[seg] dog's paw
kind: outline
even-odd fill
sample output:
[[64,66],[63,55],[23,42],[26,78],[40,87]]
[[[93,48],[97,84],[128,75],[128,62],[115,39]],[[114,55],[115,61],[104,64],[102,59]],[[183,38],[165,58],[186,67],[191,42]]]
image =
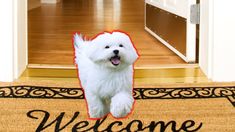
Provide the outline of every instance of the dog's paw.
[[107,108],[107,106],[102,103],[104,102],[101,102],[101,101],[97,99],[98,100],[91,102],[93,103],[88,104],[88,106],[89,114],[90,118],[101,118],[105,116],[109,113],[109,108]]
[[130,94],[124,93],[118,93],[118,94],[114,96],[111,100],[110,113],[111,111],[111,113],[114,117],[119,118],[127,116],[131,111],[133,104],[134,100],[132,96]]
[[108,113],[107,109],[105,112],[105,109],[101,107],[90,107],[89,110],[89,114],[90,118],[101,118],[108,114]]

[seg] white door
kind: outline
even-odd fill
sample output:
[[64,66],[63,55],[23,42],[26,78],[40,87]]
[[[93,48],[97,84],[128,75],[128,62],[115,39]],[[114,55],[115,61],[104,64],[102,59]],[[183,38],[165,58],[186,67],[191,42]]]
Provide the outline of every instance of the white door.
[[196,4],[196,0],[145,0],[145,12],[145,29],[151,34],[159,40],[170,49],[176,53],[178,55],[184,60],[187,62],[195,62],[196,56],[196,26],[195,24],[191,24],[190,19],[190,9],[192,4]]

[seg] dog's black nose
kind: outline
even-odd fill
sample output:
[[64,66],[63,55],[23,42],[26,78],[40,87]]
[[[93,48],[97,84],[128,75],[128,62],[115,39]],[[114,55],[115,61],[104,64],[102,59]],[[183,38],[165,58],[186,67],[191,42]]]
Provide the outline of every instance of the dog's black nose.
[[119,50],[114,50],[113,53],[117,55],[119,52]]

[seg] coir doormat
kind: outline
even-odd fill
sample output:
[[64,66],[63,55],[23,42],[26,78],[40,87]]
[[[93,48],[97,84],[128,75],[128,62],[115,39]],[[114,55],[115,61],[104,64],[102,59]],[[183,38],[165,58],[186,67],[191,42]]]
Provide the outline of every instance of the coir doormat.
[[168,132],[194,131],[217,132],[235,132],[235,86],[217,87],[200,87],[154,88],[134,88],[134,97],[136,100],[132,114],[124,119],[116,119],[109,115],[103,119],[95,120],[89,120],[83,93],[82,88],[43,87],[39,86],[27,86],[20,85],[16,86],[0,86],[0,102],[1,107],[0,112],[0,131],[23,132],[45,131],[46,132],[54,131],[58,132],[97,131],[117,131],[130,132],[137,131]]

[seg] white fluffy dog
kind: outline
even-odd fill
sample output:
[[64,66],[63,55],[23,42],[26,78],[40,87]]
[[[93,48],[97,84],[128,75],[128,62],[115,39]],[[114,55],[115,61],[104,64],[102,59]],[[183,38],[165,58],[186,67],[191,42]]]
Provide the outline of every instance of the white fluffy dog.
[[131,112],[134,101],[132,94],[133,74],[133,63],[138,59],[138,55],[135,49],[132,44],[131,40],[127,34],[120,32],[116,31],[111,33],[106,32],[97,36],[92,40],[87,41],[83,39],[81,35],[75,34],[74,37],[75,57],[75,61],[78,67],[81,84],[84,90],[88,108],[90,118],[100,118],[105,116],[110,112],[114,117],[118,118],[127,116]]

